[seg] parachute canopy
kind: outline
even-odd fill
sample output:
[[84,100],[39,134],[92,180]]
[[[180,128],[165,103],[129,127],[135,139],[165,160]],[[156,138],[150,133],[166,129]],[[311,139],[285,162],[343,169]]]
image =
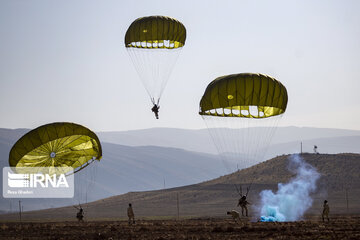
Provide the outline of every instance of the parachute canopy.
[[277,80],[269,76],[263,74],[247,73],[242,73],[218,77],[208,85],[201,99],[199,112],[206,124],[215,145],[229,173],[252,165],[262,161],[276,129],[278,122],[286,110],[288,97],[286,88]]
[[228,117],[264,118],[279,115],[285,112],[288,99],[286,88],[277,80],[269,76],[261,74],[245,73],[236,74],[223,76],[217,78],[208,85],[200,102],[200,115],[206,115]]
[[186,29],[182,23],[175,19],[163,16],[149,16],[136,19],[129,27],[125,36],[125,46],[144,86],[150,97],[152,103],[158,105],[163,91],[166,85],[179,54],[185,43],[186,37]]
[[128,48],[165,48],[170,49],[182,47],[184,46],[186,37],[186,30],[183,24],[177,20],[173,18],[162,16],[150,16],[146,17],[142,17],[137,19],[131,24],[126,33],[125,38],[125,46]]
[[74,123],[62,122],[58,122],[41,126],[29,132],[23,136],[15,143],[10,152],[9,157],[9,165],[12,167],[36,167],[71,167],[76,171],[78,171],[85,167],[91,162],[95,160],[101,161],[102,153],[101,143],[95,133],[83,126]]

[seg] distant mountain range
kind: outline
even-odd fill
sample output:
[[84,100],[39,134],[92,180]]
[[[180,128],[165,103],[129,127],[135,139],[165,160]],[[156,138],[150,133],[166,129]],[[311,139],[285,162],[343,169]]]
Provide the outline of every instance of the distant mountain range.
[[[214,154],[218,154],[207,129],[192,130],[188,129],[162,128],[151,128],[152,129],[104,132],[97,132],[101,142],[111,143],[128,146],[154,146],[178,148],[190,151]],[[354,130],[321,128],[299,127],[278,127],[270,144],[279,146],[291,143],[295,147],[291,147],[291,151],[300,151],[300,142],[303,142],[303,151],[312,153],[314,144],[317,144],[319,152],[328,153],[355,152],[360,152],[358,139],[355,137],[360,137],[360,130]],[[19,138],[30,129],[10,129],[0,128],[0,142],[13,144]],[[290,149],[286,148],[285,151]]]
[[[207,129],[197,130],[161,128],[116,132],[98,132],[103,148],[103,158],[100,163],[96,162],[92,169],[85,169],[78,173],[91,174],[91,186],[87,186],[91,191],[86,190],[86,198],[81,198],[82,202],[87,202],[132,191],[144,191],[176,187],[203,182],[229,173],[218,156],[214,154],[216,149],[213,144]],[[345,152],[360,153],[360,131],[335,129],[302,128],[294,127],[280,127],[274,137],[273,145],[269,149],[265,159],[284,154],[300,152],[300,144],[302,140],[303,152],[312,152],[313,145],[317,145],[319,153],[341,153]],[[8,166],[8,154],[13,144],[30,129],[0,129],[0,168]],[[58,199],[26,199],[25,210],[37,209],[69,205],[78,202],[78,200]],[[7,211],[11,208],[15,208],[16,200],[5,199],[0,197],[0,210]],[[2,180],[2,170],[0,176]]]
[[[300,143],[302,142],[304,152],[313,152],[314,145],[318,145],[318,151],[322,153],[332,153],[353,152],[360,153],[360,131],[356,130],[335,129],[321,128],[297,127],[278,127],[274,136],[270,144],[269,150],[264,160],[268,159],[277,155],[300,152]],[[190,151],[200,152],[214,154],[218,154],[207,129],[194,130],[184,129],[162,128],[151,128],[153,129],[136,130],[116,132],[98,132],[101,141],[130,146],[145,146],[150,145],[155,146],[181,148]],[[273,146],[276,150],[272,150]]]

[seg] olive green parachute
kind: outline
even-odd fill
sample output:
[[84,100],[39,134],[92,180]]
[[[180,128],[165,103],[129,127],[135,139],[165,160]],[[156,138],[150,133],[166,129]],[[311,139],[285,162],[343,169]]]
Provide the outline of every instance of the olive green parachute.
[[158,106],[159,104],[162,93],[166,85],[179,54],[185,44],[186,36],[186,29],[183,24],[174,18],[162,16],[149,16],[136,19],[129,27],[125,36],[125,46],[143,84],[150,97],[153,104]]
[[126,33],[125,38],[125,46],[129,48],[165,48],[170,49],[182,47],[184,46],[186,38],[186,30],[183,24],[177,20],[173,18],[162,16],[150,16],[146,17],[142,17],[137,19],[131,24]]
[[267,118],[268,117],[279,115],[285,112],[288,99],[286,88],[277,80],[269,76],[261,74],[245,73],[236,74],[218,77],[208,85],[200,102],[200,115],[207,115],[227,117]]
[[9,165],[16,168],[19,167],[69,167],[73,168],[75,172],[81,170],[95,160],[101,161],[102,153],[101,143],[95,133],[83,126],[74,123],[62,122],[57,122],[41,126],[29,132],[23,136],[15,143],[10,152],[9,157]]
[[229,173],[234,172],[239,169],[251,166],[262,161],[277,127],[279,121],[286,110],[288,99],[287,91],[283,84],[274,78],[263,74],[247,73],[241,73],[218,77],[209,83],[200,101],[200,107],[199,112],[206,124],[213,141]]

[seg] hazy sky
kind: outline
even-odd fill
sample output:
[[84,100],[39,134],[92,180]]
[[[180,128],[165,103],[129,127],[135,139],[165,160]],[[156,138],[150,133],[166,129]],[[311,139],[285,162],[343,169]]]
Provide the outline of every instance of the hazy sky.
[[[289,98],[288,107],[280,125],[360,129],[360,1],[312,1],[264,1],[223,1],[195,0],[171,1],[71,0],[66,1],[44,0],[0,0],[0,128],[33,128],[46,123],[58,121],[69,121],[82,124],[96,131],[124,130],[157,127],[206,128],[202,118],[198,115],[199,101],[208,83],[218,76],[243,72],[259,72],[275,77],[287,87]],[[163,94],[161,102],[160,120],[156,120],[150,110],[151,103],[124,46],[124,36],[128,27],[136,18],[150,15],[166,15],[180,20],[187,28],[186,44],[181,53]]]

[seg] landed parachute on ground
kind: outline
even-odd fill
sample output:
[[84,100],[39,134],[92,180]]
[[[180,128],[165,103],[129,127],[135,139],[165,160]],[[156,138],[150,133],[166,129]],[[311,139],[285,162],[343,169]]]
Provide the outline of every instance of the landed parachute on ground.
[[279,120],[286,110],[288,97],[286,88],[277,80],[269,76],[261,74],[245,73],[236,74],[218,77],[208,85],[200,102],[200,108],[199,113],[206,123],[215,145],[223,159],[228,171],[232,172],[240,168],[248,167],[263,160],[263,157],[269,145],[276,128]]
[[77,172],[84,168],[96,160],[100,161],[102,154],[102,150],[100,142],[95,133],[83,126],[74,123],[62,122],[58,122],[56,123],[46,124],[28,132],[17,141],[12,148],[9,155],[9,165],[15,169],[25,167],[34,168],[32,169],[43,167],[68,167],[74,169],[74,172]]
[[128,29],[125,36],[125,46],[144,85],[150,97],[153,104],[158,106],[162,94],[174,65],[182,48],[185,44],[186,36],[186,29],[182,23],[173,18],[162,16],[149,16],[147,17],[142,17],[135,20]]

